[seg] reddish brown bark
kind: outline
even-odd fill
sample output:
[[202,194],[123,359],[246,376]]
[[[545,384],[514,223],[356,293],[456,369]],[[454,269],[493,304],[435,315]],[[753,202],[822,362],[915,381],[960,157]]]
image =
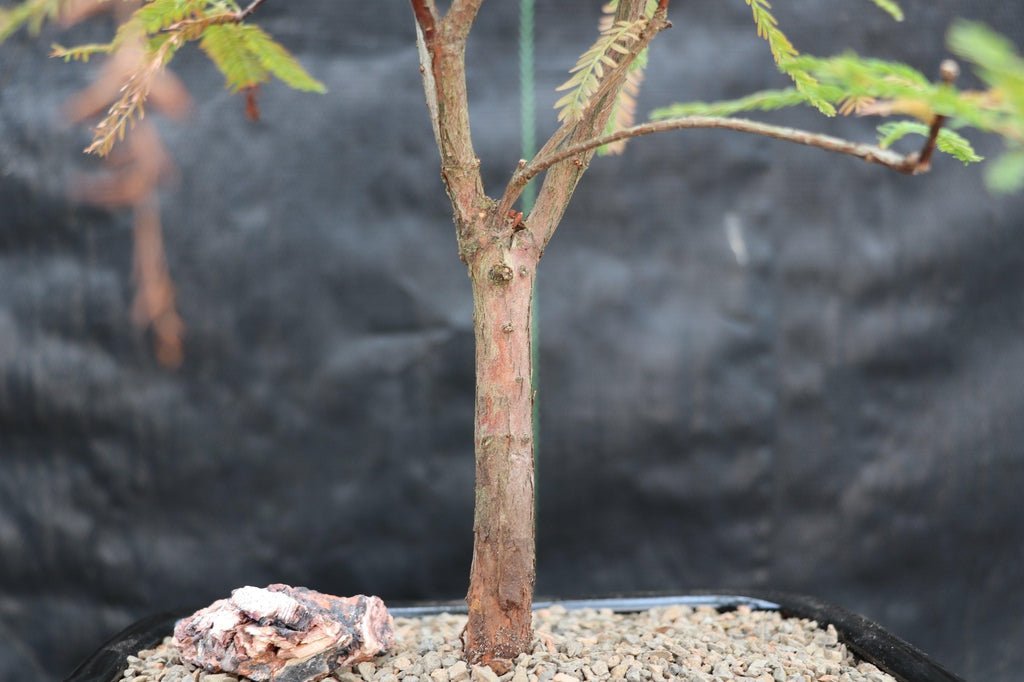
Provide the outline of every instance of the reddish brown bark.
[[[485,195],[471,137],[465,74],[465,41],[483,0],[454,0],[442,19],[432,0],[411,0],[419,31],[418,42],[425,93],[441,158],[441,174],[453,208],[460,256],[468,267],[473,289],[477,387],[475,421],[476,490],[473,560],[467,602],[470,612],[463,642],[468,661],[485,664],[500,672],[531,644],[531,610],[535,571],[533,401],[530,316],[533,283],[539,258],[593,152],[589,150],[550,168],[534,214],[524,222],[512,206],[522,187],[513,183],[498,204]],[[561,129],[545,149],[590,138],[603,129],[631,60],[666,23],[663,10],[627,59],[608,76],[594,99],[598,103],[581,124]],[[638,18],[644,0],[620,0],[621,18]]]
[[531,641],[531,609],[535,575],[533,401],[530,328],[533,284],[539,253],[530,232],[511,221],[501,221],[486,244],[475,252],[469,263],[474,297],[474,324],[476,343],[476,401],[475,422],[476,494],[473,560],[467,602],[470,614],[464,637],[465,652],[469,662],[487,664],[498,672],[507,667],[507,661],[527,649]]

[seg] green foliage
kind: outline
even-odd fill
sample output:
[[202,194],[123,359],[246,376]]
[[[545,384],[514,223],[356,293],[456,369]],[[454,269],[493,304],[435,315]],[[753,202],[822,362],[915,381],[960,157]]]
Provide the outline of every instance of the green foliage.
[[942,128],[938,135],[936,144],[938,150],[950,155],[959,160],[965,165],[982,162],[984,157],[976,153],[970,141],[965,138],[955,131],[949,128]]
[[[144,50],[136,68],[128,74],[120,96],[97,127],[94,141],[86,150],[103,155],[109,152],[116,140],[121,139],[134,120],[144,115],[144,106],[154,79],[184,44],[196,41],[225,76],[227,87],[234,92],[268,82],[273,77],[298,90],[325,93],[324,85],[313,78],[289,52],[259,27],[241,22],[241,9],[234,0],[146,0],[118,30],[112,42],[87,44],[73,47],[53,46],[52,55],[68,61],[87,61],[96,54],[109,54],[131,41],[141,43]],[[0,10],[0,41],[25,25],[36,31],[45,19],[57,17],[62,8],[62,0],[26,0],[14,8]]]
[[44,21],[55,19],[60,13],[62,6],[61,0],[26,0],[10,8],[0,8],[0,42],[4,41],[14,33],[26,26],[33,35],[38,34]]
[[698,101],[671,105],[654,110],[649,117],[653,120],[660,120],[690,116],[730,116],[737,113],[749,111],[769,111],[806,104],[808,97],[795,88],[778,90],[768,90],[755,93],[738,99],[707,103]]
[[798,56],[782,62],[779,67],[786,73],[807,73],[813,76],[818,84],[814,89],[815,94],[832,102],[850,98],[875,97],[893,98],[904,97],[917,98],[930,95],[936,88],[923,74],[909,66],[900,63],[874,59],[863,58],[853,53],[846,53],[830,58],[820,58],[808,56]]
[[[745,0],[752,12],[758,35],[767,42],[772,55],[777,64],[791,62],[799,53],[787,36],[779,29],[777,20],[771,11],[771,4],[766,0]],[[836,110],[829,101],[818,94],[818,84],[812,75],[805,71],[795,68],[786,71],[799,91],[803,92],[809,102],[825,115],[833,116]]]
[[[130,41],[141,42],[144,52],[136,68],[129,74],[117,100],[97,127],[94,140],[87,150],[104,155],[109,152],[116,140],[121,139],[134,120],[144,114],[144,106],[154,79],[185,43],[196,41],[224,75],[228,88],[234,92],[268,82],[273,77],[298,90],[325,93],[324,85],[313,78],[289,52],[259,27],[241,22],[241,9],[235,0],[147,0],[118,29],[113,41],[68,47],[54,44],[51,55],[69,61],[87,61],[94,55],[112,53]],[[24,25],[36,32],[45,20],[57,17],[63,8],[63,0],[25,0],[11,9],[0,9],[0,42]]]
[[1009,84],[1017,88],[1024,88],[1024,61],[1009,40],[980,23],[960,21],[954,24],[948,35],[948,44],[955,53],[976,65],[980,76],[988,83],[994,85],[1004,85]]
[[901,22],[905,18],[902,10],[898,3],[893,0],[871,0],[875,5],[887,13],[896,21]]
[[1003,193],[1016,192],[1024,189],[1024,149],[1016,148],[1002,155],[988,166],[986,174],[986,183],[993,192]]
[[217,67],[225,77],[227,87],[233,92],[258,85],[269,80],[269,75],[256,55],[251,51],[246,43],[242,26],[235,24],[212,25],[204,31],[199,43],[200,47]]
[[322,93],[326,90],[321,83],[310,76],[294,57],[257,26],[233,23],[209,26],[204,32],[199,45],[224,75],[227,87],[234,93],[269,81],[272,74],[295,89]]
[[[937,149],[958,159],[966,165],[982,161],[984,157],[977,154],[968,140],[956,132],[947,128],[942,128],[939,133],[936,142]],[[930,131],[930,126],[915,121],[904,120],[885,123],[878,127],[879,139],[879,146],[886,149],[907,135],[917,135],[928,138]]]
[[570,90],[555,103],[555,108],[559,110],[558,121],[579,122],[599,87],[605,74],[619,64],[617,60],[629,55],[631,45],[636,41],[647,22],[647,18],[641,18],[634,21],[617,21],[601,33],[598,39],[579,59],[570,72],[572,76],[555,90],[560,91]]
[[[950,49],[974,67],[989,89],[979,91],[963,91],[946,82],[934,82],[919,71],[903,63],[861,57],[852,53],[822,58],[794,54],[781,60],[778,66],[798,83],[795,89],[764,91],[734,100],[718,102],[694,102],[672,105],[652,112],[651,119],[660,120],[689,116],[728,116],[745,111],[766,111],[804,104],[826,103],[845,113],[904,118],[886,123],[879,128],[881,147],[887,147],[909,134],[927,136],[937,115],[949,119],[936,138],[936,148],[966,163],[982,161],[969,141],[953,129],[971,128],[1003,137],[1011,146],[1010,151],[995,162],[987,176],[993,190],[1007,191],[1024,186],[1024,60],[1007,39],[979,24],[958,22],[949,33]],[[784,55],[786,43],[776,40]],[[771,28],[774,21],[764,19]]]
[[268,72],[287,85],[297,90],[324,94],[326,87],[308,73],[292,54],[259,27],[254,25],[238,24],[236,26],[241,30],[244,44],[249,51]]
[[108,43],[93,43],[80,45],[68,48],[56,43],[51,46],[51,56],[63,59],[66,62],[76,61],[81,62],[88,62],[92,56],[99,54],[111,54],[116,48],[116,42]]
[[881,125],[877,128],[879,136],[879,146],[883,148],[888,148],[895,143],[906,136],[912,134],[916,134],[927,136],[929,131],[928,127],[923,124],[913,121],[904,120],[889,122]]
[[199,15],[208,15],[214,12],[225,13],[230,10],[224,3],[212,2],[205,0],[149,0],[134,13],[133,20],[139,23],[146,34],[152,35],[169,28],[174,25]]
[[999,110],[993,121],[997,131],[1019,144],[1024,143],[1024,60],[1009,41],[982,24],[961,21],[954,24],[948,35],[948,42],[951,50],[965,60],[974,64],[977,74],[990,87],[991,105]]

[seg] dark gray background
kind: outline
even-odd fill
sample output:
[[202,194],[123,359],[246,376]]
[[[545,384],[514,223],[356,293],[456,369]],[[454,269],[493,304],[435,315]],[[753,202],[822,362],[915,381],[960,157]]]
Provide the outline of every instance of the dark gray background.
[[[200,104],[188,123],[161,126],[182,170],[180,186],[163,194],[167,252],[188,334],[184,367],[165,372],[131,322],[130,216],[70,204],[63,196],[71,175],[92,165],[78,154],[86,134],[61,125],[58,106],[98,68],[45,59],[51,40],[100,39],[110,26],[13,39],[0,49],[0,636],[0,679],[50,679],[66,673],[106,636],[148,612],[218,599],[235,586],[283,581],[341,594],[368,592],[396,600],[464,595],[471,543],[472,332],[468,281],[459,261],[422,98],[407,1],[294,0],[268,3],[259,18],[331,91],[323,97],[264,88],[262,124],[249,124],[211,66],[190,49],[175,64]],[[812,594],[869,615],[971,680],[1017,681],[1024,662],[1024,445],[1024,243],[1022,198],[992,198],[979,173],[944,157],[928,177],[907,178],[846,158],[735,134],[693,131],[634,142],[624,157],[595,161],[543,262],[539,290],[542,368],[538,593],[563,595],[709,587],[782,589]],[[772,67],[741,0],[680,0],[672,4],[675,28],[657,39],[640,110],[683,99],[727,97],[786,82]],[[946,27],[956,14],[985,19],[1023,44],[1022,10],[1014,2],[906,1],[908,22],[895,25],[865,0],[793,0],[776,3],[784,26],[803,50],[826,55],[848,47],[936,71]],[[491,0],[471,41],[472,116],[488,189],[496,194],[519,155],[516,43],[517,2]],[[538,0],[538,110],[542,132],[553,129],[553,88],[592,39],[599,1]],[[868,141],[875,121],[823,119],[808,110],[776,118]],[[730,229],[744,243],[746,261],[729,244]]]

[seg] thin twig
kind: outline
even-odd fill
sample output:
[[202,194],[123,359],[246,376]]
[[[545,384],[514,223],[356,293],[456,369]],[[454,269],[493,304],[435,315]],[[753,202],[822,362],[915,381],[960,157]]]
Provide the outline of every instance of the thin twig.
[[250,4],[237,15],[238,21],[242,21],[253,14],[266,0],[254,0]]
[[[923,169],[929,168],[937,143],[938,137],[948,117],[941,115],[935,115],[932,121],[927,139],[921,151],[917,156],[918,166]],[[940,79],[949,86],[955,81],[959,74],[959,65],[953,60],[946,59],[940,66]]]
[[744,132],[779,139],[856,157],[868,162],[878,164],[905,174],[913,174],[926,170],[917,154],[904,155],[873,145],[857,143],[834,137],[791,128],[772,125],[745,119],[717,117],[692,116],[642,124],[620,130],[571,145],[559,151],[538,157],[524,166],[514,174],[506,191],[506,197],[517,197],[527,182],[554,165],[596,148],[622,140],[662,132],[685,129],[722,129]]
[[926,169],[930,167],[931,159],[935,150],[938,137],[947,118],[942,115],[936,115],[933,120],[930,127],[928,136],[922,149],[916,156],[918,167]]
[[266,0],[254,0],[247,7],[237,12],[225,12],[181,20],[162,29],[161,33],[172,33],[196,27],[204,31],[206,27],[218,25],[241,23],[254,13]]

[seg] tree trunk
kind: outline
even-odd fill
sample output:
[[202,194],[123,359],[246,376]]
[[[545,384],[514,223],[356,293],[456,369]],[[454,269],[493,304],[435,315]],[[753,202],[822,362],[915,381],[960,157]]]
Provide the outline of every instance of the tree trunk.
[[529,231],[500,220],[497,229],[485,230],[491,237],[467,257],[473,289],[476,350],[476,395],[475,418],[476,491],[473,558],[467,603],[470,617],[464,635],[465,654],[471,663],[487,664],[497,671],[508,669],[509,661],[527,649],[532,640],[531,611],[535,573],[533,391],[531,376],[531,321],[532,289],[539,253]]

